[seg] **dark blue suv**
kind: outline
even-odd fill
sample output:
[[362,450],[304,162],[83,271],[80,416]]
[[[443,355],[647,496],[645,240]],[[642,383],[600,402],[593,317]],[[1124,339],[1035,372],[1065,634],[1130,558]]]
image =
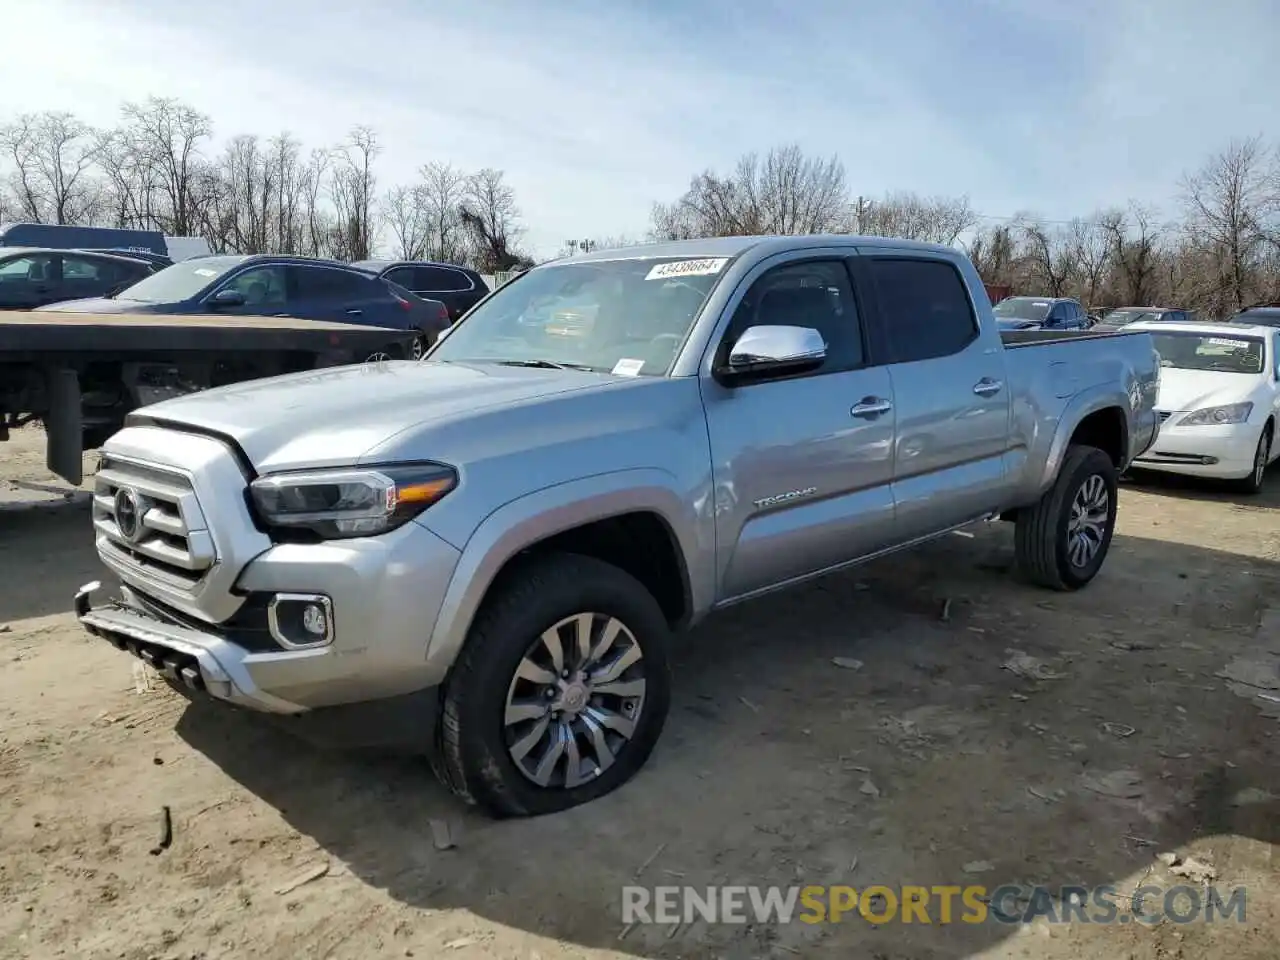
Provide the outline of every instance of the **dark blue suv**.
[[[448,311],[442,303],[426,300],[374,274],[334,261],[273,255],[230,255],[193,258],[163,269],[110,297],[69,301],[43,308],[49,311],[87,313],[211,314],[280,316],[418,331],[412,350],[413,358],[419,357],[449,325]],[[389,345],[386,352],[395,359],[404,356],[399,345]]]

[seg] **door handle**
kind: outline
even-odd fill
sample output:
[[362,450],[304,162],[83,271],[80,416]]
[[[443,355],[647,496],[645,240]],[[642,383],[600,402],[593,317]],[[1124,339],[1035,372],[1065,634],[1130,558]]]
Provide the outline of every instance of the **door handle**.
[[359,309],[349,309],[344,312],[348,315],[353,316],[361,316],[363,311]]
[[885,399],[871,396],[865,398],[859,403],[851,408],[850,415],[856,418],[873,419],[892,410],[892,403]]
[[999,392],[1003,386],[1002,382],[988,378],[982,378],[973,388],[973,392],[979,396],[988,397],[992,396]]

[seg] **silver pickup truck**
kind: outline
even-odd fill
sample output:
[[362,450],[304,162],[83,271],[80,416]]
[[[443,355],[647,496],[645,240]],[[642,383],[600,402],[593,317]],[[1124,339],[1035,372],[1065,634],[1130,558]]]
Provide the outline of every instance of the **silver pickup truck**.
[[682,242],[591,254],[541,265],[499,289],[471,310],[422,361],[369,364],[254,381],[188,395],[140,409],[104,447],[92,508],[98,552],[122,585],[111,601],[94,605],[95,582],[74,599],[84,628],[155,665],[178,688],[277,716],[307,736],[350,744],[412,742],[458,794],[500,817],[567,809],[615,789],[644,765],[665,723],[672,638],[717,609],[928,540],[974,522],[998,518],[1016,522],[1016,555],[1026,579],[1066,591],[1086,586],[1104,563],[1116,518],[1118,473],[1155,441],[1159,366],[1149,334],[1000,334],[980,278],[968,260],[949,247],[858,237],[754,237]]

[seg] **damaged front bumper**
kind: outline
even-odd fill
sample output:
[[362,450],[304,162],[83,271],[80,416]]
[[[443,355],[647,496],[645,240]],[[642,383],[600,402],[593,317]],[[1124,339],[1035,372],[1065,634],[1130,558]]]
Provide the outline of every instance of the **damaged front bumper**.
[[303,713],[307,707],[286,701],[262,690],[254,683],[246,659],[253,655],[220,637],[165,620],[151,614],[126,585],[121,587],[121,598],[96,608],[92,606],[92,595],[101,589],[101,582],[94,581],[81,587],[74,597],[75,615],[86,631],[137,657],[153,667],[176,686],[258,712],[283,715]]

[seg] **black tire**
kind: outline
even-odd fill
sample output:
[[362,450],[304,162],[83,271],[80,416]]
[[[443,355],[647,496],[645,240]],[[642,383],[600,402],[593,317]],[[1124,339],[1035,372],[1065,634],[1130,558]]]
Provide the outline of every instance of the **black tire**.
[[[1100,449],[1083,445],[1069,446],[1055,483],[1034,506],[1023,509],[1018,516],[1015,534],[1015,549],[1018,565],[1026,578],[1037,585],[1060,591],[1078,590],[1086,585],[1097,575],[1105,560],[1114,533],[1118,497],[1117,470],[1110,457]],[[1095,477],[1101,479],[1107,494],[1106,513],[1099,545],[1086,562],[1079,566],[1071,559],[1070,534],[1073,505],[1085,486]]]
[[1269,460],[1274,431],[1272,422],[1268,421],[1264,426],[1255,451],[1254,469],[1249,476],[1236,482],[1238,490],[1248,495],[1256,495],[1260,493],[1265,481],[1265,471]]
[[[567,810],[607,794],[628,781],[646,762],[663,729],[670,701],[669,626],[657,602],[641,583],[620,569],[590,557],[560,553],[524,561],[503,576],[476,616],[458,660],[446,681],[432,762],[438,776],[455,794],[498,818],[536,816]],[[540,786],[520,770],[508,749],[503,723],[508,691],[523,657],[542,632],[568,617],[589,612],[616,618],[631,632],[641,650],[645,693],[632,737],[617,750],[613,764],[578,786]]]
[[415,337],[411,345],[409,355],[409,359],[414,360],[419,360],[434,343],[436,339],[436,335],[425,331]]

